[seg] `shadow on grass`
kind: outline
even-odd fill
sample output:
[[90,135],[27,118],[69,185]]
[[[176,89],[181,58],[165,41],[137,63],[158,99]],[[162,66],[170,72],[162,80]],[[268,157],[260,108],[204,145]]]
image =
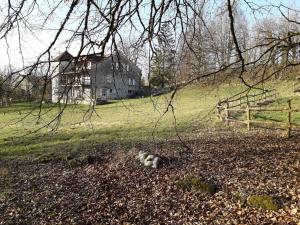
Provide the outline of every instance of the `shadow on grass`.
[[[41,106],[43,110],[44,109],[58,108],[58,105],[54,103],[46,103],[40,104],[40,102],[19,102],[15,103],[11,104],[13,105],[2,107],[0,107],[0,113],[12,113],[17,111],[18,112],[28,110],[35,110],[40,108]],[[73,108],[75,107],[81,109],[88,109],[89,107],[89,105],[83,104],[67,104],[67,106],[69,108]],[[96,105],[98,106],[105,105],[109,105],[117,103],[117,101],[109,101],[99,104]],[[61,103],[60,106],[63,107],[66,105],[65,103]]]
[[258,119],[267,121],[278,122],[284,122],[280,119],[276,119],[269,116],[257,114],[254,114],[253,117],[254,119]]
[[[92,131],[80,131],[49,133],[30,135],[19,138],[6,138],[0,145],[0,159],[6,159],[18,157],[25,158],[29,156],[34,157],[44,154],[48,154],[59,157],[75,149],[83,152],[95,150],[97,145],[105,143],[111,143],[118,142],[116,143],[136,142],[148,140],[152,139],[152,129],[143,127],[137,128],[136,127],[124,130],[122,127],[111,129],[104,129]],[[167,127],[156,131],[155,137],[161,139],[165,138],[175,137],[177,136],[173,127]],[[181,132],[192,132],[183,127],[178,130]]]

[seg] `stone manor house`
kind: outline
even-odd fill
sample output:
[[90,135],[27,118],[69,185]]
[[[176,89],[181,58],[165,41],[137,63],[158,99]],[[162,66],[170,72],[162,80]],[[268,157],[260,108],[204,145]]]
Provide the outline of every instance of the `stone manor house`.
[[53,71],[52,86],[52,102],[77,103],[88,104],[111,99],[117,99],[133,97],[137,94],[140,89],[141,78],[142,74],[140,69],[124,55],[116,52],[107,56],[102,56],[95,54],[86,55],[78,57],[73,57],[69,52],[65,51],[54,59],[52,66]]

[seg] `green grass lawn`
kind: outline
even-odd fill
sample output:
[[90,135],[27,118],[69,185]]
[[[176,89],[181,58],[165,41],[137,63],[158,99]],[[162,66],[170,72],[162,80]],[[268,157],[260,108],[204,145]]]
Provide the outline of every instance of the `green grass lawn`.
[[[252,118],[258,121],[268,121],[272,122],[287,123],[288,121],[288,115],[286,111],[285,112],[275,111],[273,112],[267,111],[265,112],[254,112]],[[288,100],[291,100],[291,108],[294,109],[299,109],[300,111],[300,96],[296,96],[294,97],[291,96],[287,97],[283,97],[279,99],[275,102],[267,106],[268,109],[276,109],[274,110],[281,109],[287,109],[288,107]],[[300,125],[300,113],[298,112],[292,112],[291,117],[291,122],[296,125]]]
[[[0,108],[0,159],[21,158],[35,158],[45,155],[63,155],[71,151],[82,151],[91,149],[99,143],[114,142],[132,142],[148,140],[154,138],[164,139],[165,138],[173,138],[176,136],[175,127],[175,120],[171,108],[167,113],[163,115],[169,102],[170,94],[151,98],[133,99],[114,101],[110,104],[95,106],[94,111],[89,111],[89,107],[85,105],[71,105],[67,106],[61,118],[59,126],[55,132],[49,132],[57,124],[53,123],[48,127],[45,127],[38,131],[38,129],[49,123],[59,112],[59,108],[52,105],[43,105],[40,119],[38,120],[39,109],[37,105],[24,103],[16,104],[11,107],[5,108]],[[183,137],[197,135],[201,129],[216,126],[217,119],[214,115],[215,106],[219,100],[233,95],[246,88],[239,84],[224,84],[220,86],[208,86],[210,87],[196,86],[188,87],[178,91],[173,102],[177,130]],[[281,98],[287,98],[290,94],[287,89],[292,83],[285,83],[277,86],[282,95]],[[297,98],[297,104],[300,104],[300,98]],[[298,116],[296,120],[300,119]]]
[[[279,95],[276,101],[267,106],[263,106],[262,108],[271,109],[276,109],[274,110],[288,108],[288,100],[291,100],[291,105],[292,109],[300,109],[300,93],[293,93],[293,83],[290,81],[281,81],[279,82],[271,82],[266,85],[267,87],[271,88],[275,88],[278,92]],[[251,115],[251,119],[257,121],[270,122],[274,122],[274,126],[276,127],[276,124],[279,128],[280,126],[280,122],[284,128],[284,123],[286,123],[288,119],[287,112],[271,111],[268,111],[264,112],[252,112]],[[291,119],[293,124],[299,124],[300,126],[300,113],[296,112],[292,114]]]

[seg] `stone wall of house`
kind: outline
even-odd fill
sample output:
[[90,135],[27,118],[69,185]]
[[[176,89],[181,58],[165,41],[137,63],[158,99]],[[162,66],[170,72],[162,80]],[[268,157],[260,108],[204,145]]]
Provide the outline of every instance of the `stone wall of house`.
[[67,87],[62,85],[60,77],[58,74],[64,72],[68,72],[73,65],[68,61],[64,61],[53,63],[53,67],[55,71],[52,81],[52,102],[56,102],[63,96],[62,102],[64,102],[68,95],[68,102],[73,102],[78,92],[80,92],[81,97],[80,99],[76,98],[76,102],[80,103],[87,104],[98,99],[114,99],[127,98],[135,95],[139,91],[140,87],[141,72],[139,68],[133,64],[123,56],[118,57],[114,55],[109,57],[105,58],[100,61],[91,61],[90,66],[82,76],[90,78],[90,85],[82,85],[79,91],[78,87]]
[[125,98],[133,96],[137,93],[140,87],[141,72],[138,67],[137,67],[123,57],[121,55],[119,58],[115,57],[111,57],[107,58],[96,64],[92,66],[91,75],[92,73],[92,85],[95,90],[96,98],[110,99],[114,99]]

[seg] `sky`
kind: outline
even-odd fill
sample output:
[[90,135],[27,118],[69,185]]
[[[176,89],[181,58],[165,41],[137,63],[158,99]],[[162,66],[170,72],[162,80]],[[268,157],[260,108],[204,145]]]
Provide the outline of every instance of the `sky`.
[[[37,0],[39,10],[33,10],[27,18],[28,22],[24,28],[24,25],[20,32],[20,37],[16,29],[5,38],[0,39],[0,69],[10,64],[15,68],[20,68],[33,62],[37,59],[38,55],[45,51],[53,39],[58,27],[60,26],[62,19],[66,14],[70,3],[64,3],[64,0]],[[267,0],[252,0],[252,2],[261,5],[276,5],[283,4],[291,7],[291,8],[300,10],[300,0],[279,0],[275,1]],[[58,44],[54,46],[51,52],[53,57],[66,49],[66,41],[72,33],[72,31],[64,31],[58,42]],[[0,1],[0,28],[4,20],[6,13],[5,5],[8,4],[4,1]],[[44,20],[49,14],[54,5],[55,5],[60,1],[61,3],[55,12],[48,17],[48,23],[43,24]],[[74,29],[77,25],[75,18],[72,18],[68,25],[68,29]],[[254,21],[254,17],[246,6],[242,6],[246,9],[249,21]],[[73,44],[69,49],[71,53],[76,54],[77,46]],[[77,15],[84,15],[84,7],[82,7],[77,11]],[[129,28],[125,28],[121,33],[125,36],[129,34]],[[280,16],[278,12],[273,11],[272,14]],[[144,9],[143,14],[148,14],[147,9]],[[265,15],[258,14],[255,16],[260,17]],[[105,0],[98,0],[98,2],[105,2]],[[20,49],[19,43],[21,43],[22,48]],[[141,30],[141,26],[136,27]]]
[[[19,34],[17,29],[15,29],[4,38],[0,39],[0,70],[10,64],[15,68],[19,68],[35,62],[38,56],[46,50],[51,42],[53,41],[58,29],[62,23],[67,13],[71,3],[66,3],[62,0],[38,0],[38,10],[33,10],[30,15],[26,17],[27,21],[26,26],[23,25]],[[52,57],[56,56],[67,49],[67,39],[69,41],[79,23],[78,17],[83,18],[86,6],[84,5],[82,0],[81,6],[76,9],[76,15],[70,17],[69,21],[66,25],[66,29],[62,32],[58,40],[51,50]],[[5,7],[7,3],[0,1],[0,29],[7,13]],[[78,53],[79,46],[77,41],[70,46],[68,46],[68,51],[74,55]],[[128,26],[119,32],[126,37],[130,35],[131,29]],[[52,10],[59,2],[60,1],[62,2],[53,13]],[[104,30],[103,34],[98,34],[101,39],[106,33]],[[96,0],[103,3],[107,0]],[[146,12],[142,12],[142,15],[146,15]],[[48,21],[44,23],[46,17]],[[93,16],[91,16],[91,21],[93,20]],[[49,2],[49,4],[45,4],[45,2]],[[141,29],[141,25],[137,27]],[[30,2],[33,0],[27,0]]]

